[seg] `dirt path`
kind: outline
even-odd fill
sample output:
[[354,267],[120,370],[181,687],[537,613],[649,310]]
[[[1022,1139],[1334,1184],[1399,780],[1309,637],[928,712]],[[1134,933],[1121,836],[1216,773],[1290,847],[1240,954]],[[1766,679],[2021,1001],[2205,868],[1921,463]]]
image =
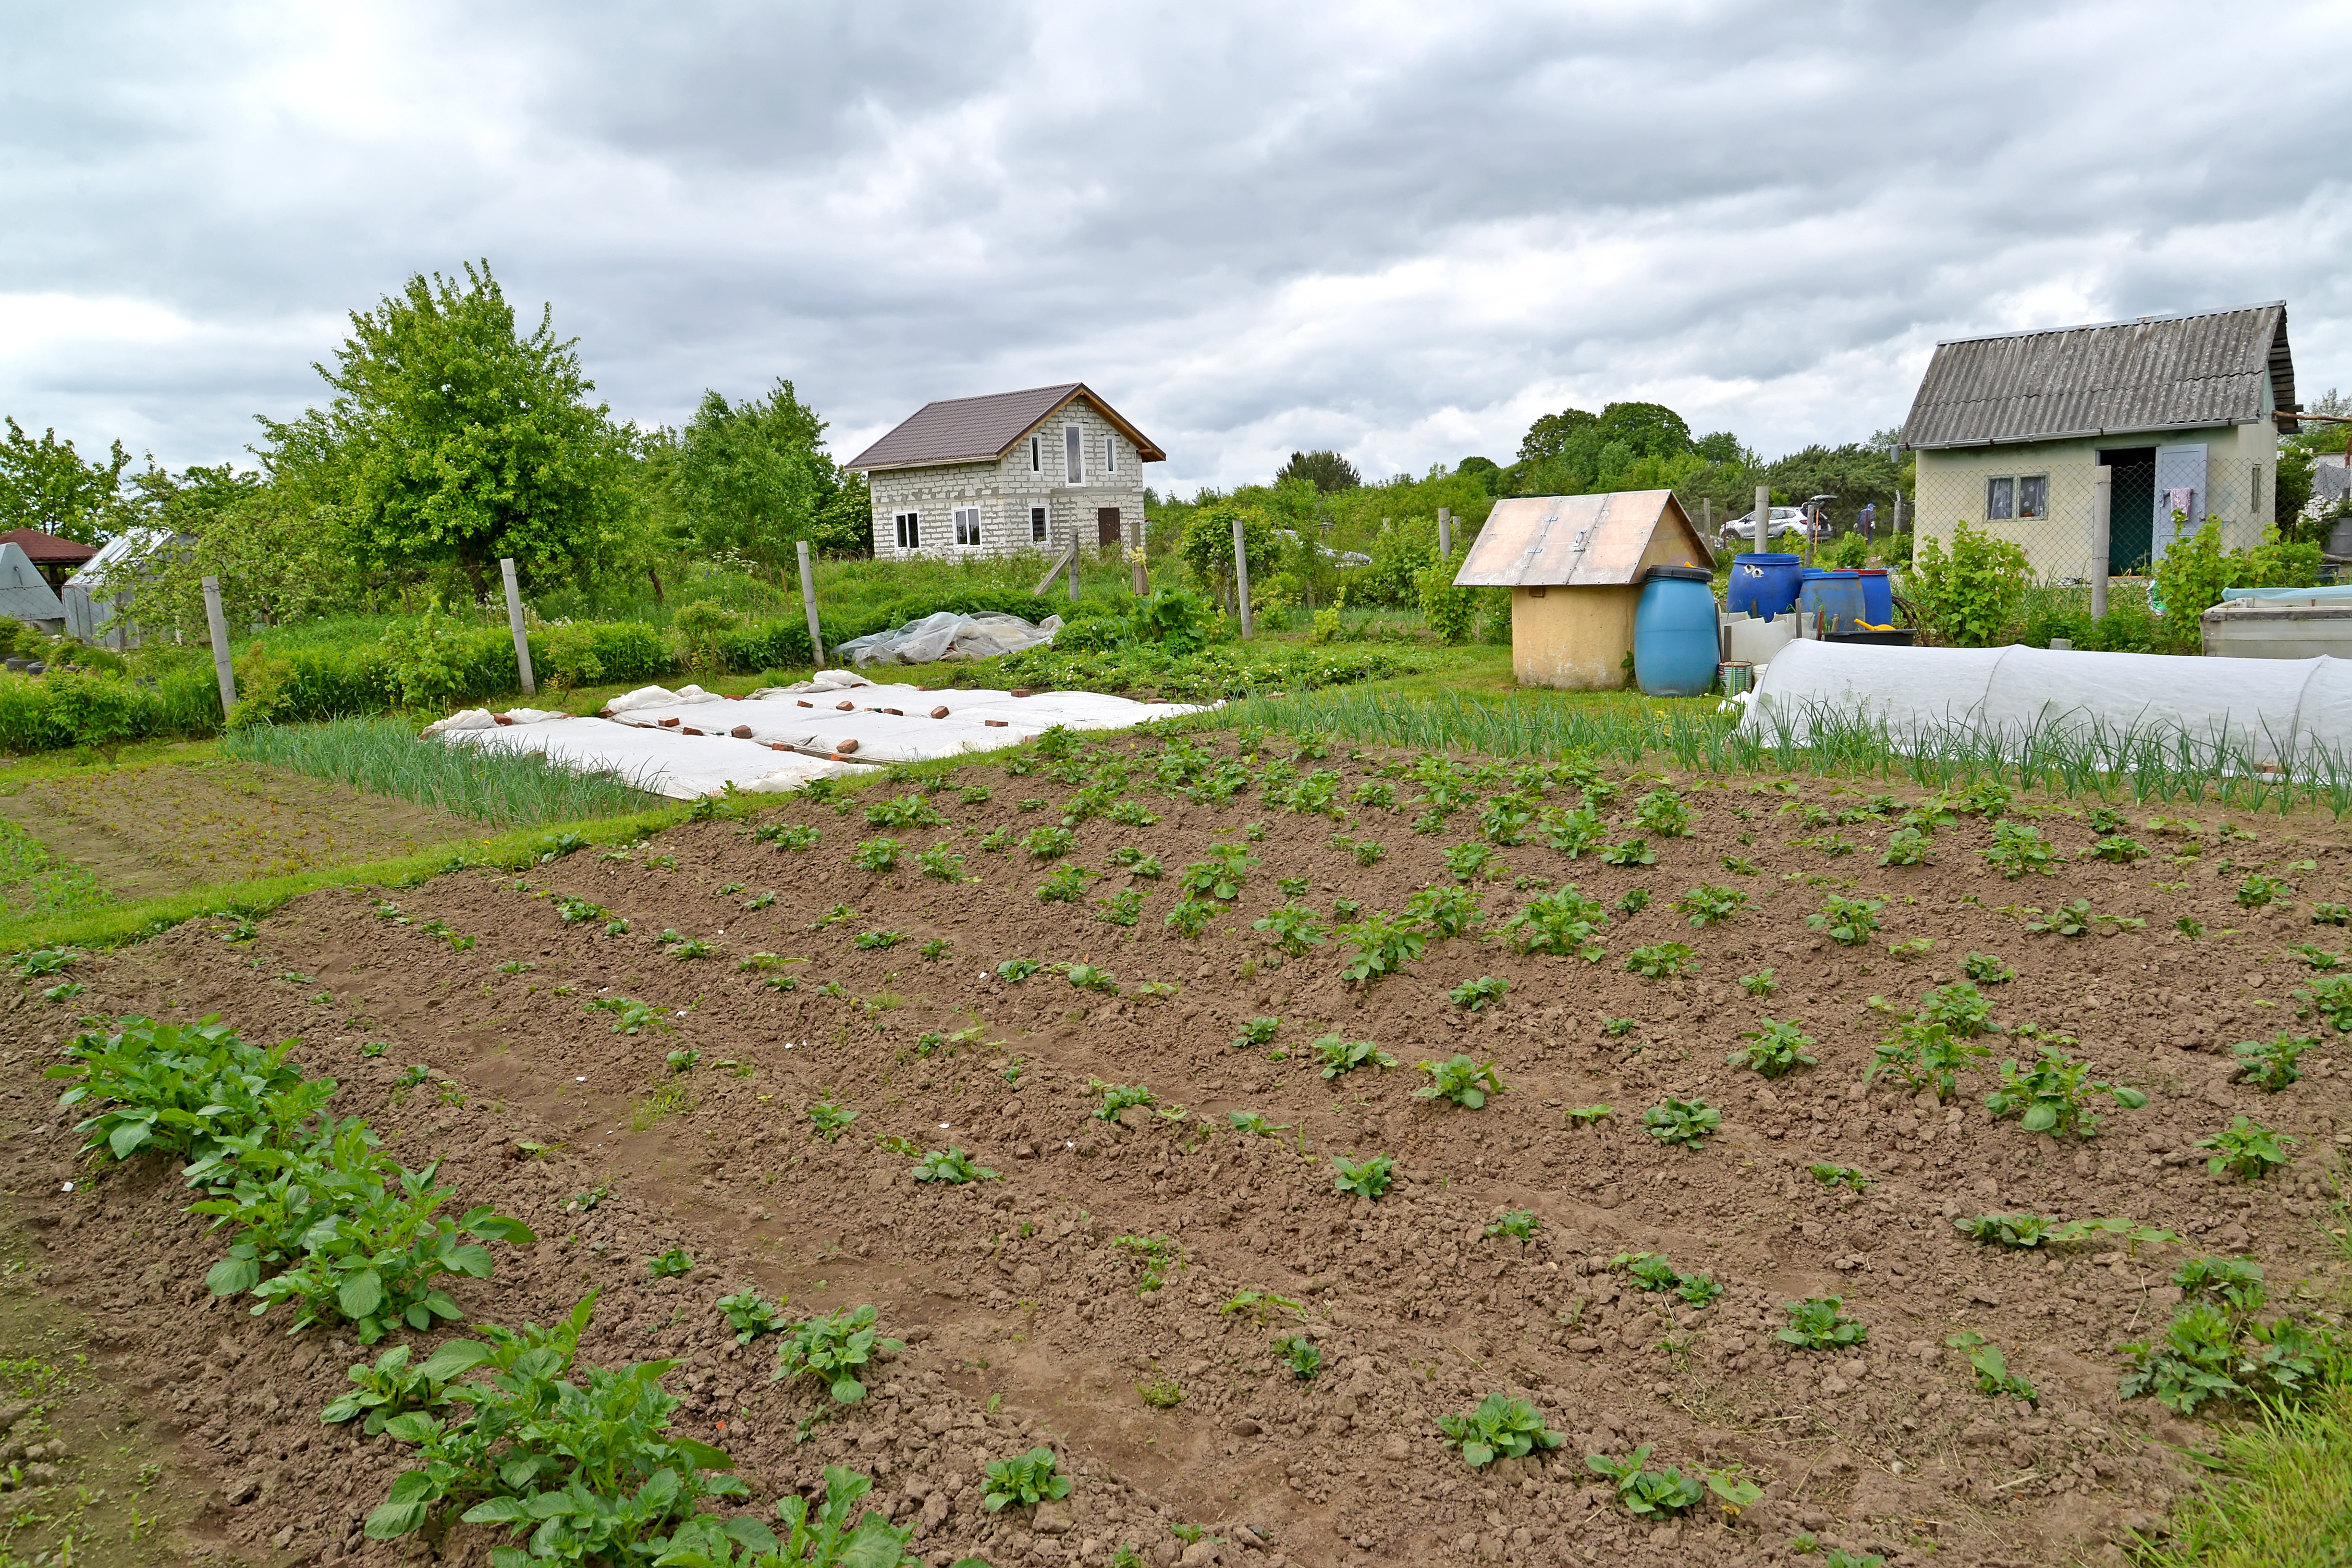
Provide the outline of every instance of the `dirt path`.
[[[1105,1563],[1125,1542],[1151,1563],[1615,1563],[1643,1540],[1693,1563],[1762,1561],[1795,1536],[1937,1564],[2095,1561],[2189,1484],[2157,1440],[2196,1444],[2205,1430],[2116,1395],[2117,1342],[2162,1331],[2183,1257],[2249,1251],[2284,1301],[2296,1280],[2340,1310],[2346,1283],[2320,1182],[2352,1135],[2340,1036],[2294,1020],[2299,943],[2344,944],[2308,908],[2347,899],[2343,834],[2331,823],[2262,821],[2226,841],[2206,811],[2192,842],[2133,825],[2156,857],[2129,865],[2079,858],[2097,835],[2063,811],[2038,818],[2066,860],[2012,882],[1987,868],[1990,825],[1969,817],[1937,831],[1933,865],[1878,867],[1891,826],[1857,791],[1681,782],[1695,832],[1648,840],[1656,863],[1613,866],[1523,843],[1476,889],[1493,929],[1552,881],[1611,908],[1600,962],[1449,938],[1370,987],[1345,983],[1335,944],[1283,963],[1253,923],[1283,901],[1402,911],[1416,888],[1456,886],[1445,851],[1477,840],[1477,803],[1414,833],[1417,803],[1336,821],[1273,805],[1265,777],[1230,801],[1174,798],[1120,745],[1050,775],[975,765],[930,796],[949,824],[905,830],[898,870],[877,876],[851,857],[883,830],[803,799],[762,821],[814,825],[822,842],[795,852],[725,822],[688,825],[622,858],[581,853],[522,878],[467,874],[394,895],[315,894],[236,945],[194,926],[79,968],[90,1013],[220,1014],[255,1040],[301,1036],[301,1056],[413,1165],[438,1153],[458,1196],[522,1216],[543,1239],[457,1292],[477,1320],[546,1321],[600,1289],[585,1361],[679,1357],[687,1429],[734,1452],[760,1505],[839,1461],[868,1472],[930,1562]],[[67,1023],[26,994],[6,1016],[5,1177],[66,1268],[51,1283],[109,1310],[232,1497],[224,1529],[248,1551],[285,1536],[283,1561],[395,1561],[356,1530],[403,1464],[398,1447],[317,1424],[357,1347],[315,1332],[293,1341],[203,1294],[215,1247],[163,1172],[117,1170],[68,1196],[70,1141],[33,1073]],[[1864,1075],[1889,1018],[1979,951],[2017,972],[1985,990],[1998,1025],[2065,1031],[2097,1075],[2149,1093],[2086,1142],[2035,1136],[1984,1110],[1985,1076],[1965,1076],[1949,1103]],[[908,1348],[855,1409],[770,1379],[774,1341],[740,1349],[711,1301],[749,1282],[809,1310],[871,1301]],[[1636,1523],[1581,1460],[1644,1445],[1657,1466],[1739,1470],[1767,1493],[1734,1522]],[[2006,1253],[1963,1240],[1954,1216],[2022,1210],[2069,1218],[2126,1216],[2184,1233],[2189,1245]],[[1532,1397],[1568,1442],[1556,1455],[1469,1470],[1433,1426],[1496,1389]],[[1066,1506],[1034,1519],[979,1511],[979,1462],[1050,1441],[1080,1479]],[[1090,783],[1160,820],[1079,819],[1069,859],[1093,871],[1080,903],[1040,900],[1052,865],[1018,847]],[[2194,1144],[2240,1111],[2303,1140],[2286,1173],[2250,1186],[2210,1178]],[[1234,907],[1195,941],[1165,927],[1182,868],[1233,842],[1252,860]],[[1495,1063],[1508,1089],[1477,1111],[1415,1097],[1417,1061],[1459,1052]],[[1818,1063],[1770,1082],[1723,1061],[1762,1016],[1802,1020]],[[2230,1044],[2284,1028],[2325,1037],[2278,1095],[2234,1080]],[[1782,1345],[1786,1301],[1832,1295],[1870,1332],[1835,1354]],[[1947,1335],[1980,1331],[2041,1391],[2037,1407],[1983,1397]],[[878,1139],[965,1150],[1003,1180],[924,1186]],[[1612,1258],[1654,1251],[1723,1287],[1710,1305],[1639,1289]],[[1670,1097],[1707,1100],[1724,1124],[1695,1150],[1645,1136],[1641,1112]],[[1845,949],[1806,926],[1830,895],[1884,900],[1871,942]],[[1329,1154],[1392,1154],[1397,1184],[1380,1203],[1335,1194]],[[2030,913],[2075,900],[2146,926],[2068,938],[2023,932]],[[1328,1031],[1373,1041],[1399,1062],[1324,1078],[1307,1043]],[[1695,929],[1674,903],[1702,883],[1749,895],[1727,922]],[[1006,959],[1101,965],[1123,994],[1087,991],[1050,970],[1008,984]],[[1636,946],[1686,942],[1696,973],[1654,981],[1622,967]],[[827,1090],[859,1117],[837,1143],[812,1138],[804,1109]],[[1296,763],[1413,799],[1417,786],[1338,755]],[[676,1010],[634,1037],[588,1003],[616,996]],[[1096,1081],[1150,1087],[1160,1105],[1101,1121]],[[2258,871],[2294,882],[2284,908],[2241,909],[2239,881]],[[1320,1374],[1299,1381],[1269,1347],[1296,1332],[1320,1348]],[[953,882],[923,876],[915,855],[936,845],[965,857]],[[1511,989],[1475,1013],[1447,992],[1484,974]],[[646,1259],[680,1245],[697,1260],[684,1279],[650,1279]],[[1111,874],[1119,845],[1159,861],[1160,879]],[[1520,1208],[1541,1219],[1528,1243],[1482,1233]],[[1865,1172],[1865,1191],[1823,1187],[1813,1163]],[[1258,1016],[1282,1019],[1272,1045],[1228,1044]],[[1145,895],[1132,928],[1103,919],[1129,887]],[[665,931],[710,943],[709,958],[673,958]],[[1265,1310],[1225,1310],[1245,1288],[1287,1299]],[[1642,778],[1606,809],[1623,838]],[[489,1542],[461,1529],[447,1552],[476,1562]],[[1237,1110],[1286,1131],[1259,1138],[1229,1125]],[[1761,1001],[1735,982],[1769,970],[1778,993]],[[1139,1289],[1159,1237],[1165,1288]],[[743,971],[755,952],[808,962]],[[606,912],[564,923],[564,898]]]

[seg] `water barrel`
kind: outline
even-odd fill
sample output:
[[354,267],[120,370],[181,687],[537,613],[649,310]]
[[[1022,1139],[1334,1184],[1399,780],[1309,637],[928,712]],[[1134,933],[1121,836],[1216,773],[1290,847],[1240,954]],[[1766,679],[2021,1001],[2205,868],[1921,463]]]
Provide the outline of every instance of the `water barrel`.
[[1837,571],[1804,568],[1796,605],[1799,611],[1822,616],[1821,628],[1825,634],[1853,630],[1863,613],[1863,601],[1858,572],[1851,570]]
[[1760,552],[1736,555],[1727,594],[1727,608],[1733,613],[1746,613],[1769,622],[1794,606],[1800,585],[1801,556],[1788,553]]
[[1863,602],[1863,618],[1873,626],[1885,626],[1893,625],[1894,609],[1892,584],[1886,568],[1864,568],[1857,572]]
[[1708,572],[1696,568],[1654,566],[1646,572],[1635,612],[1633,653],[1636,681],[1643,693],[1653,696],[1701,696],[1713,688],[1718,658],[1717,612]]

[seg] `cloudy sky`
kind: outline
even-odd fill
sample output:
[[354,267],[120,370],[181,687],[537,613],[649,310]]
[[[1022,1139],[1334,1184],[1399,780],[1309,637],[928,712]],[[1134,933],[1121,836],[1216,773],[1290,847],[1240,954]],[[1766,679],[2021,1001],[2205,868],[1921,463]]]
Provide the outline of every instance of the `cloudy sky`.
[[927,399],[1086,379],[1171,454],[1150,476],[1162,489],[1264,478],[1294,447],[1337,446],[1373,477],[1482,453],[1507,461],[1537,413],[1644,397],[1773,454],[1898,423],[1937,338],[2286,298],[2304,395],[2352,382],[2352,3],[1511,4],[828,5],[528,3],[7,5],[0,74],[0,411],[100,447],[116,437],[173,466],[239,458],[257,412],[282,417],[310,403],[345,321],[410,275],[486,257],[518,303],[548,302],[619,416],[676,423],[709,385],[742,397],[785,375],[827,416],[845,457]]

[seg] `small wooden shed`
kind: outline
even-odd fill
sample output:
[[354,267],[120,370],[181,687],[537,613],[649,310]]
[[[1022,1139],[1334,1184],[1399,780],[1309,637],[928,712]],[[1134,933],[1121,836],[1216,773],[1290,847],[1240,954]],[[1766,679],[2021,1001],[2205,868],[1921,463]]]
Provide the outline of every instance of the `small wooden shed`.
[[1669,489],[1562,497],[1511,498],[1497,501],[1454,580],[1459,586],[1502,586],[1511,588],[1514,669],[1517,683],[1577,689],[1615,689],[1629,682],[1626,659],[1633,646],[1634,617],[1644,571],[1658,564],[1713,569],[1713,552]]

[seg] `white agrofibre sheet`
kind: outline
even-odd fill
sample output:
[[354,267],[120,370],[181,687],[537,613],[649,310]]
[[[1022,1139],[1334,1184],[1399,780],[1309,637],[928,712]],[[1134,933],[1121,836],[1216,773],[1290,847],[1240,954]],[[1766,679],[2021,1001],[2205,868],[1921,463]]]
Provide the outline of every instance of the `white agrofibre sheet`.
[[2116,749],[2151,742],[2177,753],[2184,742],[2200,757],[2273,767],[2321,752],[2342,760],[2352,755],[2352,662],[2322,657],[2303,660],[2190,657],[2044,650],[2022,646],[1981,649],[1918,648],[1843,645],[1800,639],[1776,653],[1741,722],[1741,731],[1763,740],[1809,741],[1817,722],[1858,721],[1884,726],[1896,745],[1915,748],[1941,737],[1967,737],[2011,748],[2036,735]]
[[978,659],[1007,654],[1050,643],[1063,623],[1057,615],[1034,625],[1010,614],[986,612],[971,615],[940,612],[896,627],[845,641],[835,648],[835,654],[860,667],[879,663],[920,664],[948,659]]
[[799,788],[814,778],[846,776],[859,771],[851,764],[775,751],[754,742],[723,737],[686,737],[666,730],[621,725],[596,719],[566,716],[536,722],[443,730],[430,737],[445,743],[471,745],[514,753],[544,755],[550,762],[583,772],[610,772],[640,789],[685,801],[723,792],[729,784],[750,793],[774,793]]

